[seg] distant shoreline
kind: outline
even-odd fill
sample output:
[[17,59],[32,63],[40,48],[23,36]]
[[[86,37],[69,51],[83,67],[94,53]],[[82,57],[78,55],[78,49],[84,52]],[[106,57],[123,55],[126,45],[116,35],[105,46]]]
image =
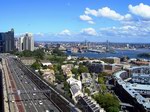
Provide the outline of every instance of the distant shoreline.
[[[108,53],[110,52],[102,53],[92,53],[88,52],[82,53],[67,53],[67,55],[71,55],[81,57],[96,58],[111,57],[121,57],[128,56],[130,58],[141,58],[137,56],[140,54],[145,53],[150,53],[150,49],[137,49],[135,50],[116,50],[116,52],[114,53]],[[149,58],[144,58],[147,59]]]

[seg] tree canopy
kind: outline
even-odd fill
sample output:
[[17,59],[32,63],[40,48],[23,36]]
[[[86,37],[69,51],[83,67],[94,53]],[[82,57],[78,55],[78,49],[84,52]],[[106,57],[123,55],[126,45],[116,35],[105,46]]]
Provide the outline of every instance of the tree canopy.
[[35,62],[30,66],[33,68],[37,70],[38,69],[40,69],[41,65],[37,60],[36,62]]
[[60,51],[58,48],[54,48],[56,49],[53,49],[52,53],[53,55],[62,56],[66,56],[64,52]]
[[44,59],[45,53],[43,50],[44,49],[38,49],[33,51],[27,50],[25,50],[21,52],[16,52],[15,55],[18,55],[20,57],[34,57],[38,60],[40,60]]
[[94,99],[108,112],[119,112],[119,102],[117,98],[111,94],[109,93],[103,94],[99,93],[99,94],[94,95]]
[[87,67],[82,65],[79,65],[79,67],[78,71],[80,74],[83,73],[88,73],[89,71]]
[[78,74],[78,69],[76,68],[74,68],[71,70],[73,74]]

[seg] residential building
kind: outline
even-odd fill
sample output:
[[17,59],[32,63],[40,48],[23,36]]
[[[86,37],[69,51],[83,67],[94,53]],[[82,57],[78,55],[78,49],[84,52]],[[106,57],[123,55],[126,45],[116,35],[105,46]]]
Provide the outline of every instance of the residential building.
[[71,77],[68,79],[67,80],[67,81],[70,86],[70,91],[72,95],[72,99],[73,99],[75,103],[77,103],[81,96],[82,98],[83,96],[83,94],[81,90],[82,90],[82,86],[81,81],[75,79]]
[[115,64],[120,64],[120,58],[116,57],[108,57],[106,58],[105,58],[100,59],[106,63]]
[[19,40],[19,51],[30,50],[30,51],[34,51],[34,42],[33,35],[30,33],[26,33],[26,34],[20,37]]
[[103,72],[105,72],[109,74],[113,74],[112,73],[117,71],[120,70],[121,70],[121,66],[117,66],[116,64],[105,64],[103,65],[104,67]]
[[15,41],[14,44],[16,50],[18,50],[19,46],[18,42],[19,42],[18,38],[15,38],[14,41]]
[[52,66],[52,63],[47,60],[41,60],[41,64],[44,66]]
[[44,79],[53,84],[54,84],[55,80],[55,75],[54,70],[48,69],[43,69],[40,71],[44,73],[42,75]]
[[72,98],[76,104],[78,102],[79,98],[83,96],[83,94],[78,85],[76,84],[72,85],[71,85],[70,89],[71,95],[72,93]]
[[[150,93],[150,85],[141,84],[133,83],[133,84],[127,81],[127,79],[130,79],[130,76],[128,72],[123,70],[115,73],[114,74],[113,78],[114,78],[115,91],[119,93],[122,98],[128,102],[126,103],[129,103],[135,106],[134,107],[133,109],[137,109],[133,111],[148,112],[150,111],[150,100],[146,97],[145,96],[145,95],[149,95]],[[138,70],[143,69],[150,69],[149,67],[136,67],[129,69],[134,71],[132,73]]]
[[75,84],[79,86],[80,90],[82,89],[82,85],[81,81],[78,80],[72,77],[71,76],[68,80],[67,78],[67,82],[71,85],[74,85]]
[[92,79],[90,73],[82,73],[81,75],[82,79],[81,77],[82,81],[82,84],[91,85]]
[[14,44],[14,29],[11,29],[11,31],[5,32],[0,32],[0,53],[5,53],[13,51],[15,47]]
[[71,71],[74,65],[72,64],[65,64],[67,65],[62,65],[61,68],[63,70],[63,74],[68,77],[72,77],[72,71]]
[[19,47],[19,49],[18,49],[20,52],[24,50],[23,45],[23,41],[24,37],[23,36],[19,38],[19,43],[18,41]]
[[97,102],[95,100],[90,97],[89,97],[86,95],[82,96],[84,97],[80,97],[78,104],[84,107],[81,108],[86,112],[86,111],[91,112],[107,112],[103,109],[105,108],[100,107],[99,103],[98,105]]
[[66,65],[62,65],[61,68],[62,70],[67,68],[71,70],[72,69],[74,65],[72,64],[64,64]]

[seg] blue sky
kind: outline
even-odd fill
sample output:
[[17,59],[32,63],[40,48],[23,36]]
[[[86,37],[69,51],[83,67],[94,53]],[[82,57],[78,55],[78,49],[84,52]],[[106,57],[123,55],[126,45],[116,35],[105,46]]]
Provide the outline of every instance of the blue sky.
[[16,29],[15,30],[15,35],[18,37],[25,32],[29,32],[33,33],[35,40],[52,41],[84,41],[85,39],[89,41],[98,41],[100,42],[108,40],[114,42],[150,42],[150,2],[147,0],[123,0],[120,2],[117,0],[0,0],[1,7],[0,8],[0,32],[7,31],[12,28]]

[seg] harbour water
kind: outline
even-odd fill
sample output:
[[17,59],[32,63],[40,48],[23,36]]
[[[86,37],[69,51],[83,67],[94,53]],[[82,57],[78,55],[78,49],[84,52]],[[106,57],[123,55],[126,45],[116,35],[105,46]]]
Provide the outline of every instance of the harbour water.
[[111,57],[121,57],[128,56],[130,58],[138,58],[137,55],[143,53],[150,53],[150,49],[138,49],[134,50],[117,50],[113,53],[105,52],[107,53],[92,53],[94,52],[90,53],[92,52],[78,53],[67,53],[68,55],[72,55],[80,57],[96,58]]

